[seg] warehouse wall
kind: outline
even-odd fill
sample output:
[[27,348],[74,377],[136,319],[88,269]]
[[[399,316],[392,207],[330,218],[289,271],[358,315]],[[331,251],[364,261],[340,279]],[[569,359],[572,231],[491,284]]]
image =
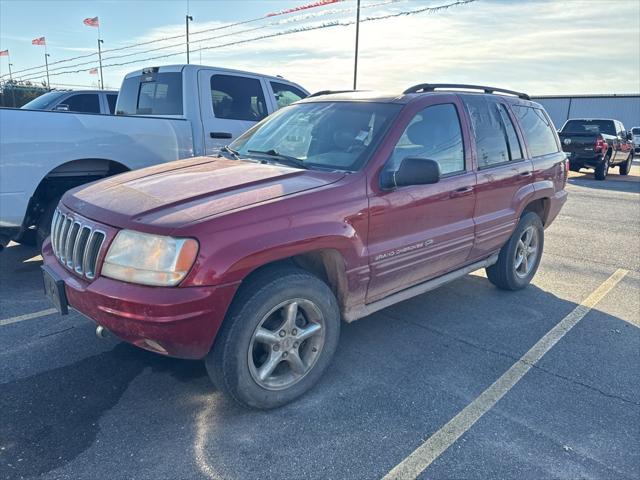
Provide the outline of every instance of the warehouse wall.
[[561,128],[568,118],[610,118],[620,120],[627,129],[636,126],[640,126],[640,95],[608,96],[603,95],[599,96],[549,97],[532,97],[533,100],[543,105],[549,114],[557,128]]

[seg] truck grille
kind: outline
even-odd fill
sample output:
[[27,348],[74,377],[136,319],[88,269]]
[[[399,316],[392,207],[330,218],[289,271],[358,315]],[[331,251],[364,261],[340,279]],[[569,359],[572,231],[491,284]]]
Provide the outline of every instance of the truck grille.
[[87,225],[56,209],[53,216],[51,232],[51,241],[53,250],[60,263],[77,274],[90,279],[95,279],[97,261],[106,233]]

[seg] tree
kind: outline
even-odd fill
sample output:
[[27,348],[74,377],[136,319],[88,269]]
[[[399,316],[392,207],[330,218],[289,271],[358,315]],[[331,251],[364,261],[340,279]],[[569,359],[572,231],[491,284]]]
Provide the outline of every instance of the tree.
[[0,85],[0,107],[14,107],[18,108],[32,100],[49,91],[46,87],[46,83],[42,81],[42,84],[35,84],[29,81],[21,81],[13,80],[11,81],[7,81]]

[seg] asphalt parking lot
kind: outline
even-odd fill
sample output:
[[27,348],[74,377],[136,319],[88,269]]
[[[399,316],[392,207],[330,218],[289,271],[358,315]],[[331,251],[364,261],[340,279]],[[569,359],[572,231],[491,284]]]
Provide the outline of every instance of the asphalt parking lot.
[[568,202],[556,221],[546,232],[545,251],[539,272],[530,287],[517,293],[496,290],[479,271],[440,289],[389,308],[343,328],[341,343],[333,365],[315,389],[294,404],[269,412],[245,411],[221,396],[211,384],[201,362],[167,359],[111,339],[97,340],[92,322],[77,313],[61,318],[43,296],[37,251],[15,244],[0,254],[0,478],[227,478],[369,479],[407,475],[427,479],[546,478],[640,478],[640,175],[637,165],[631,178],[611,177],[598,183],[590,175],[574,174],[570,180]]

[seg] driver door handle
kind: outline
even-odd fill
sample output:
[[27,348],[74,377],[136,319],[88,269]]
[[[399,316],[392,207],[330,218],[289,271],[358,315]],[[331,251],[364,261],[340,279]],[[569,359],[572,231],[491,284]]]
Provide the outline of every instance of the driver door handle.
[[457,189],[450,192],[450,197],[453,198],[465,196],[470,195],[472,194],[474,190],[474,186],[465,186],[467,187],[462,187]]
[[232,134],[228,132],[210,132],[210,138],[215,139],[230,139],[232,138]]

